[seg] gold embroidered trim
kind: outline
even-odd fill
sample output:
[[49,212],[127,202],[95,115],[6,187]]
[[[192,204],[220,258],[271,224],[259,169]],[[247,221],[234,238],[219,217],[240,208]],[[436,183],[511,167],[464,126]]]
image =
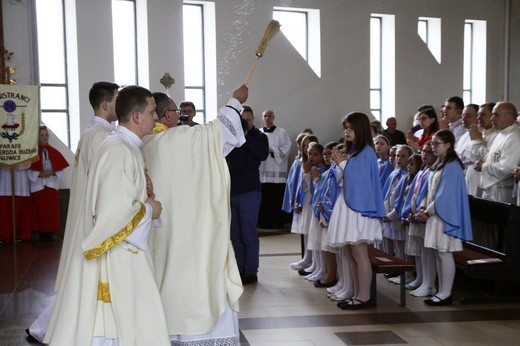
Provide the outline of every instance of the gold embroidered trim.
[[84,256],[89,260],[93,259],[98,257],[120,243],[128,236],[141,221],[145,215],[146,211],[145,205],[141,202],[141,208],[127,225],[125,225],[122,229],[112,236],[108,238],[98,245],[91,249],[84,251]]
[[162,123],[156,122],[153,129],[153,133],[156,134],[164,131],[169,128],[168,127]]
[[100,281],[99,280],[98,285],[97,300],[106,303],[111,303],[111,299],[110,292],[109,283],[105,283]]

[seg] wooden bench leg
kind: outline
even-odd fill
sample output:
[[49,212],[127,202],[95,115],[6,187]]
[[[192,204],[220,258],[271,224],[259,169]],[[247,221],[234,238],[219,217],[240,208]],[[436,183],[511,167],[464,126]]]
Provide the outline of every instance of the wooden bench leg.
[[406,306],[406,293],[405,280],[405,276],[406,272],[402,272],[400,276],[400,305],[398,305],[402,307]]
[[372,270],[372,274],[371,289],[370,288],[371,294],[371,299],[370,297],[372,304],[370,304],[374,307],[377,307],[377,280],[376,271]]

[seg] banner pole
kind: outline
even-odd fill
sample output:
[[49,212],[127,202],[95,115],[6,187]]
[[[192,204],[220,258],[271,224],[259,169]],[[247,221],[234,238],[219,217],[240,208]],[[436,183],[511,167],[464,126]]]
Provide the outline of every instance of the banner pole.
[[12,219],[13,239],[13,245],[16,244],[17,237],[16,236],[16,205],[15,200],[16,202],[15,191],[15,181],[14,166],[10,166],[11,182],[11,192],[12,212]]

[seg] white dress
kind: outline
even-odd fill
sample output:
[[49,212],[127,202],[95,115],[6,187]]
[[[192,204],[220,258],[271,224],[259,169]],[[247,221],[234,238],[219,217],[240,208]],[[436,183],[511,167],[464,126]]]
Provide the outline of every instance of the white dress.
[[[330,246],[337,247],[341,247],[348,244],[353,245],[364,243],[374,244],[382,241],[382,223],[380,219],[365,217],[348,207],[345,201],[343,193],[343,188],[340,188],[340,193],[334,206],[329,224],[328,239]],[[338,183],[342,186],[343,182]],[[337,167],[336,170],[342,170]]]
[[322,232],[323,227],[319,224],[319,219],[314,216],[312,212],[312,207],[311,207],[309,227],[309,235],[307,245],[307,249],[312,250],[321,250],[322,236]]
[[[405,249],[405,254],[412,256],[417,256],[421,254],[421,249],[424,245],[425,229],[425,223],[410,223],[408,227],[407,238]],[[415,208],[417,196],[413,195],[411,203],[411,209],[413,214],[416,214],[417,212],[416,208]]]
[[425,229],[424,247],[433,248],[440,252],[454,252],[462,250],[462,241],[454,237],[446,235],[444,232],[445,228],[445,223],[435,212],[435,197],[440,184],[443,169],[430,172],[429,181],[429,190],[426,199],[427,211],[431,216],[428,218]]
[[[384,237],[393,240],[400,241],[404,241],[406,238],[406,232],[398,217],[397,219],[393,219],[389,222],[383,222],[383,233]],[[384,202],[385,210],[387,215],[393,211],[394,211],[392,214],[396,214],[393,207],[396,196],[396,192],[400,181],[396,179],[392,186],[387,198]],[[406,175],[401,177],[400,179],[407,179]]]
[[303,178],[302,187],[305,193],[304,201],[302,206],[302,210],[300,214],[299,227],[297,233],[306,235],[309,234],[309,228],[312,215],[311,196],[309,185],[310,177],[309,173],[304,173]]
[[[425,223],[414,222],[409,224],[407,231],[407,239],[405,247],[405,254],[412,256],[416,256],[420,255],[424,246],[425,228]],[[410,206],[412,215],[416,215],[418,212],[417,203],[418,203],[417,199],[424,185],[427,184],[427,179],[430,173],[430,169],[428,168],[422,170],[417,173],[416,182],[414,186],[414,190],[412,194]],[[425,195],[423,198],[427,197]]]

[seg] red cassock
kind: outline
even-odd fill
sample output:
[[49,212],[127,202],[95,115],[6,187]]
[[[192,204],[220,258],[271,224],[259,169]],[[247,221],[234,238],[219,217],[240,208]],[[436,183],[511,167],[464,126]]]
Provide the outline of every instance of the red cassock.
[[[60,227],[60,222],[59,199],[57,186],[53,187],[45,186],[42,190],[31,193],[32,205],[32,226],[33,230],[41,232],[56,232]],[[61,153],[50,145],[48,145],[39,147],[39,154],[40,160],[31,165],[31,170],[41,172],[43,171],[43,150],[46,149],[48,154],[49,159],[52,164],[52,168],[55,172],[59,172],[69,166],[68,162],[64,158]]]

